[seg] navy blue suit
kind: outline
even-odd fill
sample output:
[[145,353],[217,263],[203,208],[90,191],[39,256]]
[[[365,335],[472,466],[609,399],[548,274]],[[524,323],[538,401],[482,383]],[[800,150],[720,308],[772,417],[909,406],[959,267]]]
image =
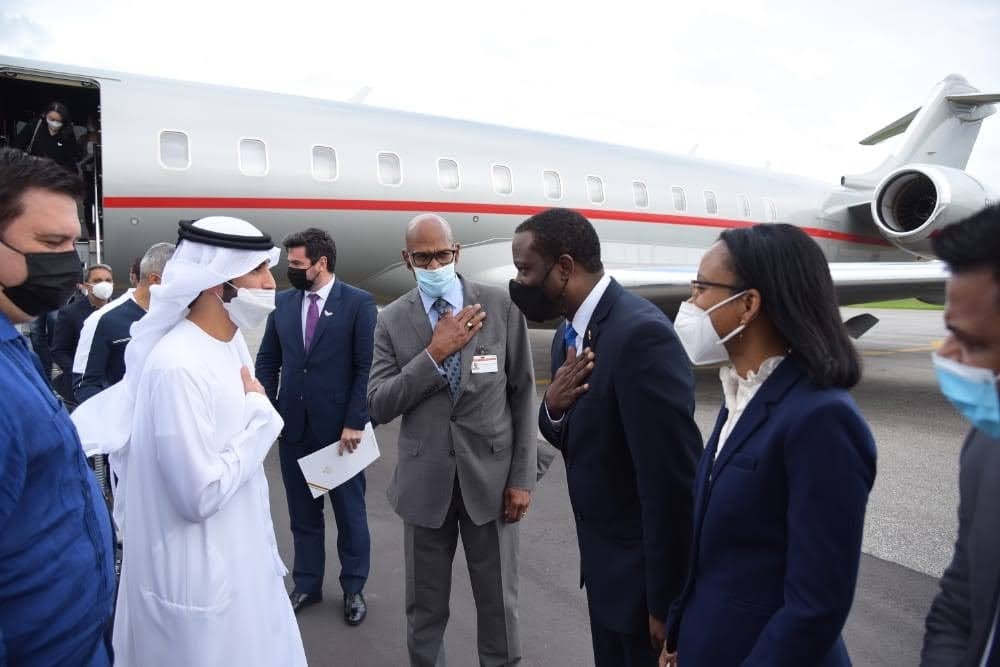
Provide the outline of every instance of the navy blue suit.
[[[693,419],[694,399],[691,367],[667,317],[647,300],[627,292],[613,280],[596,306],[582,343],[595,351],[595,367],[589,379],[589,388],[566,413],[557,431],[548,418],[544,404],[539,409],[539,424],[545,438],[562,452],[566,464],[569,494],[575,518],[581,558],[581,585],[586,587],[597,665],[655,664],[656,657],[649,645],[648,615],[665,621],[670,604],[682,589],[690,549],[694,468],[702,448],[700,434]],[[566,358],[562,324],[552,338],[552,375]]]
[[811,383],[791,356],[780,363],[751,400],[715,460],[719,433],[729,413],[723,408],[700,463],[695,483],[695,523],[690,576],[668,622],[668,646],[677,646],[679,664],[689,667],[765,666],[770,667],[837,667],[851,664],[840,633],[852,604],[859,564],[866,504],[875,476],[876,450],[870,431],[847,390],[833,388],[821,389]]
[[[303,290],[285,290],[276,295],[276,309],[269,317],[256,361],[256,375],[285,422],[279,449],[282,474],[288,500],[295,550],[293,578],[298,593],[321,592],[325,565],[323,498],[313,499],[296,460],[339,440],[344,427],[361,430],[368,420],[366,397],[377,311],[372,296],[337,279],[323,305],[309,352],[304,347],[302,319]],[[366,517],[364,476],[363,472],[329,493],[338,529],[337,546],[341,564],[340,583],[345,593],[361,592],[368,575],[370,560],[370,539]]]

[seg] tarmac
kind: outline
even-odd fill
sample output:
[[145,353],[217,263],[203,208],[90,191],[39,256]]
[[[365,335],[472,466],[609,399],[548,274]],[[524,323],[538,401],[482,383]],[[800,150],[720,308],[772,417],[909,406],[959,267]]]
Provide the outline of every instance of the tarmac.
[[[937,579],[950,560],[956,529],[958,457],[968,426],[939,393],[929,356],[946,336],[941,311],[883,310],[869,311],[882,321],[857,343],[865,364],[864,378],[853,393],[874,434],[879,454],[877,479],[869,501],[858,587],[844,634],[854,665],[917,665],[926,613],[937,588]],[[335,525],[327,503],[327,556],[323,603],[304,609],[298,617],[309,662],[315,666],[400,666],[408,664],[405,645],[403,527],[384,496],[396,459],[398,421],[378,427],[376,432],[382,455],[367,471],[367,506],[372,543],[371,572],[365,591],[369,614],[362,625],[353,629],[343,622]],[[519,570],[520,582],[519,614],[523,665],[593,665],[585,592],[579,588],[578,552],[562,460],[558,455],[533,495],[531,507],[521,526]],[[454,562],[451,614],[445,638],[446,659],[453,666],[477,665],[475,609],[461,547]],[[265,463],[270,485],[272,511],[280,552],[290,568],[292,561],[292,541],[276,448]],[[697,423],[707,437],[722,399],[717,369],[696,371]],[[531,339],[540,400],[548,380],[551,331],[532,330]],[[844,319],[862,311],[844,308]]]

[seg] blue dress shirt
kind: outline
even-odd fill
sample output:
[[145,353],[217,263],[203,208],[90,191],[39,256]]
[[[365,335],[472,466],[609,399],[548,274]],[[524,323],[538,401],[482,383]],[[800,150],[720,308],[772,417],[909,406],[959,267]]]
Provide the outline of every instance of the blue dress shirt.
[[67,412],[42,376],[40,363],[8,319],[0,313],[0,465],[0,665],[38,666],[71,665],[102,667],[111,664],[109,625],[114,603],[114,564],[110,518]]

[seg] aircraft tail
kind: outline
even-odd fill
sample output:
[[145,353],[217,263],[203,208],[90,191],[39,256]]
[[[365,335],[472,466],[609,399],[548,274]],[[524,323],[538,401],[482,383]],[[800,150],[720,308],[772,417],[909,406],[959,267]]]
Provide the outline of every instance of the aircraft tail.
[[978,135],[982,121],[996,112],[994,104],[1000,102],[1000,94],[984,94],[969,84],[963,76],[951,74],[938,84],[925,104],[905,115],[860,141],[861,145],[874,145],[905,132],[905,140],[897,154],[890,156],[875,169],[865,174],[843,176],[840,183],[845,187],[858,190],[871,190],[891,171],[906,164],[915,163],[945,166],[964,170]]

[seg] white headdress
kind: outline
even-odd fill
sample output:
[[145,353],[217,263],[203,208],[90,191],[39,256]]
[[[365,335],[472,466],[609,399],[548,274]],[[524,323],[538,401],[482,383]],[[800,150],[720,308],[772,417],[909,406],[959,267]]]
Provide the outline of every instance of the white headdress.
[[116,452],[126,447],[130,439],[136,392],[148,356],[159,340],[188,314],[191,303],[204,291],[248,273],[267,260],[274,267],[280,256],[280,249],[273,246],[271,238],[246,221],[232,217],[214,216],[191,222],[180,222],[178,247],[164,269],[161,283],[150,287],[150,305],[148,313],[131,326],[131,339],[125,351],[126,372],[123,380],[81,404],[72,414],[72,419],[77,427],[84,450],[89,455]]

